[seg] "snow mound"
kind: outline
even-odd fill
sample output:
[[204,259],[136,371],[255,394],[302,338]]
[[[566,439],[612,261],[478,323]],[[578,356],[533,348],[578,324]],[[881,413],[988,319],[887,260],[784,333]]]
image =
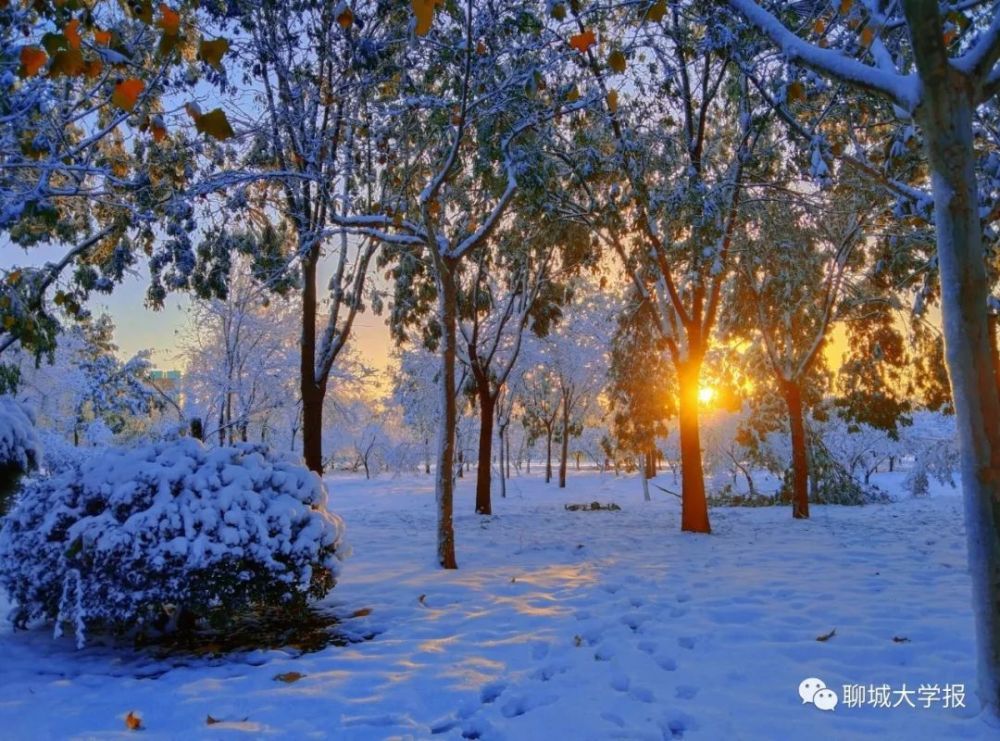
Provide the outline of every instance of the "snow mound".
[[5,395],[0,397],[0,466],[14,465],[23,472],[37,468],[41,459],[41,448],[33,422],[26,410],[14,398]]
[[19,626],[38,618],[55,620],[57,636],[68,622],[82,647],[88,629],[97,628],[121,632],[158,624],[167,609],[176,614],[181,608],[197,617],[225,615],[258,605],[304,606],[309,598],[320,598],[334,587],[346,546],[342,542],[343,522],[326,510],[327,493],[319,476],[300,465],[276,457],[263,448],[247,445],[209,449],[196,440],[188,438],[129,449],[110,449],[90,456],[50,477],[31,480],[24,487],[9,515],[0,520],[0,584],[17,604],[12,618]]

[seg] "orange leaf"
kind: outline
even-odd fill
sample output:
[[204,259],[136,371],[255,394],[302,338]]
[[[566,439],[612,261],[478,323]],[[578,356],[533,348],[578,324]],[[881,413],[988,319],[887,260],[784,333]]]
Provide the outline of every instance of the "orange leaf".
[[483,40],[478,40],[476,50],[478,55],[485,55],[487,52],[487,48]]
[[135,715],[134,712],[130,711],[125,718],[125,724],[128,729],[134,731],[140,730],[143,728],[141,718]]
[[417,35],[422,36],[426,35],[430,30],[432,23],[435,6],[438,4],[437,0],[411,0],[412,10],[416,19],[416,24],[415,31]]
[[155,142],[160,142],[167,137],[167,130],[161,115],[155,115],[150,121],[150,132]]
[[28,77],[36,75],[46,63],[48,58],[45,52],[38,47],[30,46],[26,46],[21,49],[20,55],[21,69],[20,73],[22,77]]
[[103,69],[103,63],[101,59],[96,58],[86,62],[84,73],[87,78],[94,79],[100,75]]
[[846,15],[850,12],[853,5],[853,0],[841,0],[839,8],[840,14]]
[[53,56],[49,71],[49,77],[55,77],[61,75],[72,77],[76,77],[85,74],[87,68],[83,58],[82,52],[78,49],[65,49],[59,51]]
[[175,36],[179,33],[180,19],[179,14],[164,3],[160,3],[159,7],[161,18],[158,24],[164,31],[168,35]]
[[336,16],[336,21],[344,30],[349,29],[352,24],[354,16],[352,11],[350,8],[345,6],[344,10]]
[[68,45],[70,49],[79,49],[81,45],[81,36],[79,30],[80,23],[79,20],[75,18],[67,23],[64,29],[64,34],[67,40]]
[[279,674],[274,677],[275,681],[280,681],[286,683],[294,683],[307,675],[293,671]]
[[797,80],[792,82],[788,85],[786,99],[791,102],[802,101],[806,100],[805,89],[803,83]]
[[93,34],[95,43],[101,46],[109,46],[112,40],[112,33],[109,31],[104,31],[97,29],[95,29]]
[[596,37],[592,30],[586,30],[581,33],[571,36],[569,40],[569,45],[577,50],[581,53],[585,53],[588,49],[596,43]]
[[618,96],[617,91],[613,90],[608,92],[606,99],[609,111],[613,114],[617,113],[618,103]]
[[824,18],[819,18],[814,21],[813,26],[813,32],[818,35],[822,34],[826,28],[826,22]]
[[142,81],[134,78],[130,78],[116,84],[111,99],[113,104],[126,111],[131,111],[135,106],[139,97],[143,91],[145,86]]
[[874,29],[870,26],[866,26],[862,31],[860,35],[861,44],[865,47],[870,47],[874,40],[875,34]]

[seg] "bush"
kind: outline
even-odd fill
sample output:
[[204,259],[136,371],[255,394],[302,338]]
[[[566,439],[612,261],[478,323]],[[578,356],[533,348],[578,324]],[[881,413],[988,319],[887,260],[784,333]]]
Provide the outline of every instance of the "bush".
[[[809,501],[813,504],[830,504],[854,506],[876,503],[884,503],[890,501],[888,495],[878,487],[856,480],[844,466],[834,458],[822,444],[817,444],[811,448],[809,495]],[[785,473],[778,494],[779,500],[784,503],[792,503],[794,469],[789,468]]]
[[82,647],[87,631],[143,632],[162,623],[165,612],[223,619],[250,608],[279,605],[304,609],[309,599],[322,597],[334,587],[343,551],[341,519],[326,511],[326,491],[318,476],[299,465],[283,461],[252,445],[209,449],[191,438],[130,449],[111,449],[88,457],[53,476],[29,481],[0,525],[0,584],[17,603],[13,616],[16,626],[38,618],[56,620],[56,635],[69,623]]
[[9,396],[0,396],[0,515],[6,511],[7,504],[17,489],[22,475],[38,468],[41,458],[41,448],[32,419],[27,412],[16,400]]

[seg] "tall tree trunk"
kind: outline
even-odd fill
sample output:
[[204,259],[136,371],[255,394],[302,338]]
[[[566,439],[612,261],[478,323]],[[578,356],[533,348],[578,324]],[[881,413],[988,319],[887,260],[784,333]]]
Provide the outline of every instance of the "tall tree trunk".
[[504,459],[505,457],[505,479],[509,479],[511,475],[511,459],[510,438],[508,430],[509,422],[504,427],[501,436],[505,452]]
[[425,437],[424,444],[424,449],[425,455],[424,462],[425,474],[429,475],[431,472],[431,467],[430,444],[429,439]]
[[559,479],[558,488],[566,488],[569,432],[569,396],[563,395],[562,432],[559,471]]
[[647,446],[644,455],[644,477],[647,479],[651,479],[656,476],[655,449],[651,441]]
[[455,483],[456,439],[458,416],[455,376],[457,349],[457,291],[454,272],[457,266],[457,261],[444,257],[439,257],[437,265],[439,316],[442,324],[441,357],[442,364],[441,401],[442,423],[440,428],[436,477],[436,500],[438,512],[437,552],[439,565],[446,569],[457,569],[453,520],[453,504]]
[[303,406],[302,434],[303,438],[303,453],[306,466],[319,475],[323,474],[322,444],[322,408],[326,389],[316,383],[316,325],[317,303],[316,270],[317,254],[314,249],[303,262],[303,282],[301,316],[300,387]]
[[500,475],[501,495],[502,499],[506,497],[506,481],[509,476],[509,443],[507,439],[507,425],[505,424],[500,426],[498,435],[500,464]]
[[552,478],[552,448],[553,426],[551,422],[547,428],[546,464],[545,475],[545,483],[549,484]]
[[987,308],[988,289],[981,229],[973,141],[973,108],[976,91],[970,80],[950,64],[942,39],[937,3],[930,0],[906,0],[905,7],[918,70],[924,87],[924,103],[918,110],[932,174],[945,351],[959,435],[968,550],[976,621],[979,697],[987,714],[1000,719],[1000,423],[1000,399],[990,341]]
[[494,396],[490,393],[488,377],[481,380],[477,379],[477,388],[480,406],[480,420],[479,441],[476,488],[476,513],[483,515],[492,515],[491,504],[491,472],[493,433],[496,401]]
[[797,381],[783,381],[783,392],[788,412],[792,451],[792,518],[801,519],[809,518],[808,481],[809,477],[807,447],[803,411],[801,389]]
[[680,404],[679,413],[682,495],[682,519],[681,526],[683,531],[702,533],[711,533],[703,473],[700,442],[698,399],[700,376],[700,362],[696,360],[689,360],[680,364],[678,369]]

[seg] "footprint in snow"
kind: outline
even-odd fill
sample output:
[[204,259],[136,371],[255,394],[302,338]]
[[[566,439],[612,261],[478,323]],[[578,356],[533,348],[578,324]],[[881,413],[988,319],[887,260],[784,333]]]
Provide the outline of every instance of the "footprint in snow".
[[672,657],[665,656],[655,658],[655,660],[658,666],[665,671],[676,671],[677,667],[677,663]]
[[612,675],[610,684],[612,688],[620,692],[624,692],[628,691],[630,684],[630,680],[628,676],[621,672],[617,672]]
[[530,696],[517,696],[507,701],[501,708],[501,714],[507,718],[511,718],[518,717],[536,708],[553,703],[559,698],[555,695],[539,695],[535,694]]
[[652,703],[654,700],[654,696],[652,691],[645,687],[638,686],[630,688],[629,695],[633,698],[641,702],[648,703]]
[[643,640],[636,645],[640,650],[648,654],[652,654],[656,652],[658,646],[655,641]]
[[675,696],[679,699],[689,700],[695,698],[699,691],[699,687],[688,685],[679,685],[675,692]]
[[695,639],[692,637],[680,637],[677,641],[678,645],[683,648],[688,649],[693,649],[695,646]]
[[506,688],[506,684],[502,682],[492,682],[485,685],[484,686],[481,691],[481,700],[483,704],[489,704],[494,702],[503,692]]

